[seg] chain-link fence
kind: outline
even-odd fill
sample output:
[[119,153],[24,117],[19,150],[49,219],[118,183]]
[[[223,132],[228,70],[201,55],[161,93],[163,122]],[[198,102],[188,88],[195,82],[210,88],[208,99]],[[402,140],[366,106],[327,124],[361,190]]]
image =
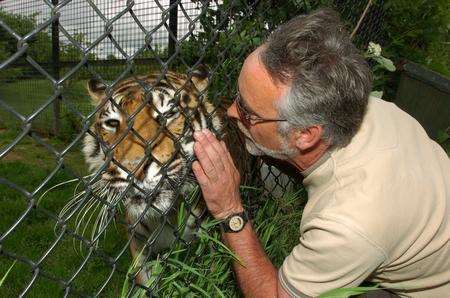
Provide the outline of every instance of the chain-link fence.
[[[246,55],[253,49],[279,24],[293,16],[327,4],[340,12],[358,46],[363,47],[370,41],[380,41],[383,12],[383,1],[226,1],[163,0],[145,1],[73,0],[13,1],[0,1],[0,160],[0,293],[10,296],[25,295],[46,296],[133,296],[143,291],[155,296],[217,295],[191,283],[196,276],[213,280],[211,276],[201,274],[195,264],[204,257],[204,247],[212,247],[218,252],[225,250],[206,228],[214,225],[207,220],[190,167],[193,160],[192,134],[197,128],[208,127],[226,139],[243,175],[243,195],[250,210],[258,209],[259,200],[250,197],[270,196],[278,197],[296,188],[296,182],[271,165],[246,155],[240,136],[223,115],[233,96],[240,67]],[[225,276],[210,289],[228,286],[232,276]],[[222,265],[210,265],[209,274]],[[72,254],[75,241],[77,252]]]

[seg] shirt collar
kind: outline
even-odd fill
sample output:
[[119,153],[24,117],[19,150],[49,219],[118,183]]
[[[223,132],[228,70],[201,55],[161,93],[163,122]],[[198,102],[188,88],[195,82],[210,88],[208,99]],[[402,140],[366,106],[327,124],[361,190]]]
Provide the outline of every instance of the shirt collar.
[[330,158],[331,154],[329,151],[326,151],[315,163],[303,171],[301,171],[301,175],[304,177],[306,177],[312,173],[312,172],[323,164]]

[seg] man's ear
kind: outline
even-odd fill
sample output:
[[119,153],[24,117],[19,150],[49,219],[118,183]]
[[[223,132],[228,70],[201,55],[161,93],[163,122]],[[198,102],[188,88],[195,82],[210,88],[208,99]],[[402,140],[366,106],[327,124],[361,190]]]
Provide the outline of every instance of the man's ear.
[[198,66],[191,72],[192,77],[191,78],[191,79],[195,86],[198,90],[200,92],[204,91],[208,86],[209,82],[209,69],[206,65],[202,64]]
[[89,93],[90,96],[95,104],[97,104],[101,102],[101,101],[105,96],[106,85],[95,79],[92,79],[88,81],[87,85],[87,89]]
[[324,130],[323,126],[319,125],[315,125],[304,129],[303,129],[294,133],[295,141],[295,146],[301,151],[306,151],[311,149],[317,146],[320,142],[322,138],[324,131]]

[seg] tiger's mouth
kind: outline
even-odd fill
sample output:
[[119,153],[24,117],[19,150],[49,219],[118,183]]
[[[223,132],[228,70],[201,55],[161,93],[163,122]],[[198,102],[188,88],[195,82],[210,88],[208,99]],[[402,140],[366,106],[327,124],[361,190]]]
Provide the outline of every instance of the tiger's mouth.
[[136,195],[133,195],[128,198],[129,202],[129,204],[134,205],[140,205],[147,202],[144,195],[138,194],[134,194]]

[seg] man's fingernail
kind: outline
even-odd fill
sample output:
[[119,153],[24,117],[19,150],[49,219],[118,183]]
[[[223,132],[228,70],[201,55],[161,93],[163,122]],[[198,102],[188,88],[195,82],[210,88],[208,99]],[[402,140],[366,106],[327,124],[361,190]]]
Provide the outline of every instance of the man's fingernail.
[[207,129],[206,128],[201,131],[205,134],[211,134],[211,132]]
[[194,134],[195,139],[196,138],[200,138],[202,136],[202,132],[200,131],[195,131]]

